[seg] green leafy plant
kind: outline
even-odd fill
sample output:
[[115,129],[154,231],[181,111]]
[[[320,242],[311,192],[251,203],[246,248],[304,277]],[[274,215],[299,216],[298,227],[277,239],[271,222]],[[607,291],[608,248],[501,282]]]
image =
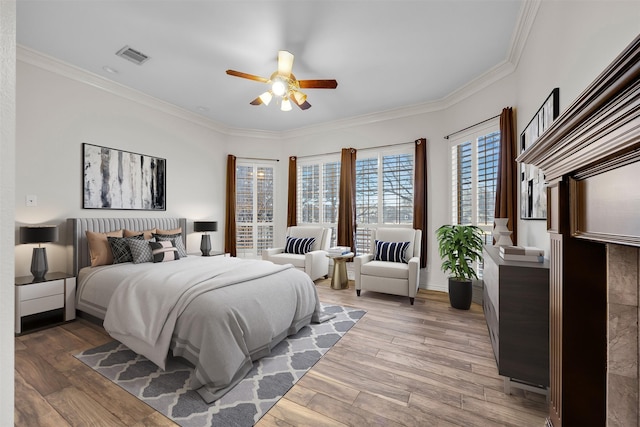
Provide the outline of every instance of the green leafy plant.
[[441,268],[445,273],[449,272],[452,277],[461,280],[466,280],[477,279],[478,277],[474,269],[474,263],[478,261],[482,261],[483,235],[483,231],[479,227],[471,225],[444,225],[437,229],[436,234],[438,242],[439,254],[443,261]]

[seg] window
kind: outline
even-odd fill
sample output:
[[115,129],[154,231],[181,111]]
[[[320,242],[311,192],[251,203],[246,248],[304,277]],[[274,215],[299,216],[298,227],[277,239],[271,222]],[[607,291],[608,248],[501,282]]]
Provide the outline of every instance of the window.
[[236,169],[236,198],[237,256],[247,258],[260,258],[263,250],[273,246],[274,225],[273,221],[274,213],[274,167],[268,164],[238,163]]
[[500,139],[497,120],[482,127],[478,127],[466,134],[452,141],[451,146],[451,166],[452,224],[477,225],[485,231],[485,243],[490,244],[492,238],[491,234],[494,218]]
[[370,252],[371,232],[375,227],[392,225],[413,226],[413,195],[414,173],[414,149],[412,143],[387,150],[359,150],[356,162],[356,250],[358,254]]
[[298,225],[310,224],[319,225],[332,229],[331,247],[336,245],[339,195],[340,165],[339,156],[330,156],[326,157],[317,157],[299,160],[297,168],[297,221]]

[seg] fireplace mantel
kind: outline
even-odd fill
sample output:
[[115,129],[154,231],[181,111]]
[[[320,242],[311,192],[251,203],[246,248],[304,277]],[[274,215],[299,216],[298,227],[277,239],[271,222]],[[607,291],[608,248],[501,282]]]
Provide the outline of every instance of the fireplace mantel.
[[534,144],[517,158],[518,162],[532,164],[543,170],[547,184],[547,227],[550,237],[550,402],[548,424],[554,427],[622,425],[630,427],[640,427],[639,333],[640,257],[640,36],[638,36],[554,122]]

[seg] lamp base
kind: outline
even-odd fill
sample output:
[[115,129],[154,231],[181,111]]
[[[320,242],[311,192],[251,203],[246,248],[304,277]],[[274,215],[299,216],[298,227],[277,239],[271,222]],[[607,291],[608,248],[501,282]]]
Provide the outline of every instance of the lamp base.
[[200,249],[202,253],[202,256],[210,256],[211,247],[210,236],[207,234],[202,234]]
[[48,270],[48,263],[46,253],[46,248],[34,248],[32,256],[31,270],[30,270],[32,274],[36,280],[40,280],[44,279],[44,277]]

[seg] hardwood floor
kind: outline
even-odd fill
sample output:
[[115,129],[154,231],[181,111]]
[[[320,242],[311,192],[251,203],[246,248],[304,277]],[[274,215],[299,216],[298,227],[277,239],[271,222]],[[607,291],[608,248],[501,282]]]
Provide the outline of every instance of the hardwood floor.
[[[481,307],[475,303],[468,312],[451,309],[446,293],[420,290],[413,307],[407,298],[368,292],[357,298],[351,281],[349,290],[332,290],[328,280],[316,282],[320,301],[365,309],[367,313],[259,422],[257,426],[358,426],[369,425],[392,426],[543,426],[547,407],[544,396],[515,389],[512,396],[503,394],[503,382],[497,371]],[[67,324],[15,338],[15,426],[172,426],[176,424],[76,360],[74,354],[110,341],[110,337],[99,327],[84,320],[78,320]]]

